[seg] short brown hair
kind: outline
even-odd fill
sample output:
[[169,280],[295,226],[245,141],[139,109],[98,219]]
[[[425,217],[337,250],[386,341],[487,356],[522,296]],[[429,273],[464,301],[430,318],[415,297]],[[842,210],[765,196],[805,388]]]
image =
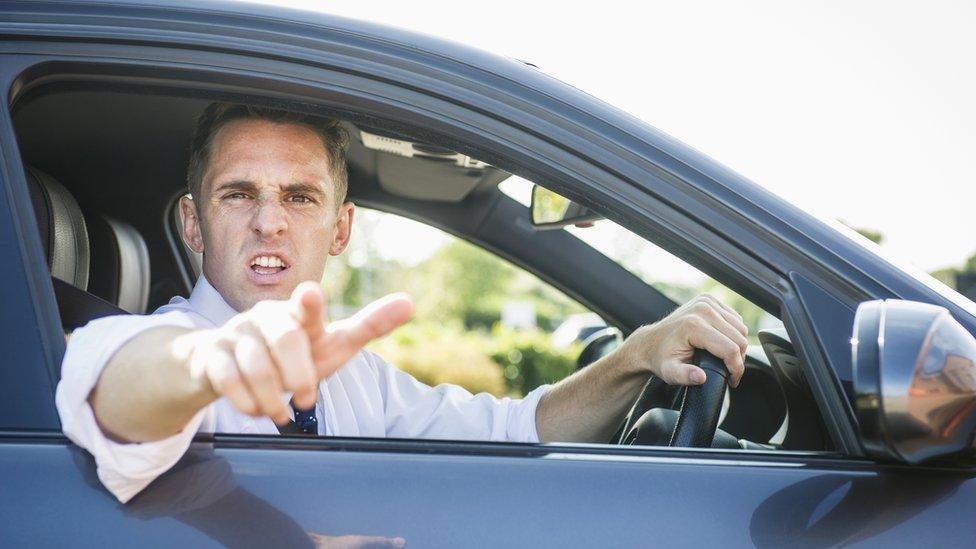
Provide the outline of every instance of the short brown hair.
[[190,157],[187,172],[187,185],[194,200],[200,195],[204,175],[208,167],[214,139],[220,129],[229,122],[240,119],[250,119],[267,120],[272,122],[303,125],[315,131],[321,138],[327,154],[330,174],[335,187],[336,207],[344,202],[348,187],[348,176],[345,151],[349,136],[337,119],[319,117],[272,108],[229,103],[216,102],[209,104],[198,119],[190,150]]

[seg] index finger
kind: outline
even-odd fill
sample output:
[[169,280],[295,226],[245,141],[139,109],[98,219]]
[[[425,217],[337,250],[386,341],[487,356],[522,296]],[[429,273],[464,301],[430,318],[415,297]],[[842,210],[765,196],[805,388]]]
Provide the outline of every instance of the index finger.
[[320,286],[312,281],[304,281],[295,288],[289,300],[289,309],[291,314],[307,333],[310,340],[314,341],[321,336],[325,328],[325,301],[324,294]]
[[710,325],[706,325],[688,334],[688,343],[695,348],[702,349],[723,360],[730,374],[729,384],[733,387],[737,387],[744,370],[744,361],[738,345],[727,336]]

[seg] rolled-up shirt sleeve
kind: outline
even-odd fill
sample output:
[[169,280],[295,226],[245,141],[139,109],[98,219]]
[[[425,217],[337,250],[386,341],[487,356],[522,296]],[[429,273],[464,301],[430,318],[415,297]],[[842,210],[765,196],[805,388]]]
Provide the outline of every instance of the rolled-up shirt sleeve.
[[175,312],[141,316],[115,316],[98,319],[75,331],[70,337],[62,364],[62,375],[56,391],[56,403],[63,430],[69,439],[92,454],[95,460],[99,479],[112,494],[125,503],[157,477],[174,465],[186,451],[203,420],[208,408],[202,409],[180,432],[162,440],[145,443],[120,443],[112,440],[103,433],[96,420],[88,398],[106,364],[123,345],[137,335],[149,329],[163,326],[196,327],[189,315]]
[[473,394],[459,386],[447,384],[430,387],[371,353],[367,354],[378,376],[384,404],[387,437],[522,442],[539,442],[536,424],[536,410],[539,400],[549,389],[551,385],[542,385],[520,399],[505,397],[499,398],[487,393]]

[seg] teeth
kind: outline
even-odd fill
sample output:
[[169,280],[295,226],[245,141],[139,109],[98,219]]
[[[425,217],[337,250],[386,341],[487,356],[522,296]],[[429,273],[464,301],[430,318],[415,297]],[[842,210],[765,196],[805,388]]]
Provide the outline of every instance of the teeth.
[[251,265],[256,265],[264,267],[285,267],[284,262],[279,258],[275,256],[259,256],[253,260]]

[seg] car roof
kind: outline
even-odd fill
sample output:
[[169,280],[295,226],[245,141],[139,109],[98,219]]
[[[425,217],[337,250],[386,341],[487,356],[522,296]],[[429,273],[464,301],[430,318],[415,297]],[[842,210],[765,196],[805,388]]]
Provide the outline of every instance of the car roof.
[[[675,197],[685,200],[689,192],[701,193],[726,205],[757,228],[785,243],[784,249],[797,250],[849,280],[858,279],[860,287],[870,287],[873,293],[948,305],[957,312],[966,311],[973,323],[976,308],[923,279],[866,250],[827,224],[721,164],[642,121],[524,63],[444,39],[379,24],[329,14],[263,4],[208,0],[191,4],[168,0],[103,2],[84,0],[77,2],[7,2],[0,4],[0,25],[9,37],[22,33],[79,38],[72,33],[84,28],[84,37],[123,37],[130,29],[153,29],[160,41],[178,40],[189,45],[206,40],[210,47],[234,48],[244,43],[267,56],[272,44],[277,56],[287,58],[293,51],[296,59],[318,49],[324,52],[326,42],[371,53],[389,52],[402,62],[415,61],[413,67],[422,66],[500,87],[498,92],[523,99],[565,127],[582,128],[602,140],[600,146],[632,155],[681,180]],[[674,189],[656,189],[669,194]],[[650,189],[646,182],[635,182]]]

